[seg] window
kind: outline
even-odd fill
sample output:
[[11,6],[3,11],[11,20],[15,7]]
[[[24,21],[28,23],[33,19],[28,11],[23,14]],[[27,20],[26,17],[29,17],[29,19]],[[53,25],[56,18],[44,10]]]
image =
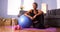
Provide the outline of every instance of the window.
[[60,0],[57,0],[57,9],[60,9]]
[[8,7],[7,14],[10,15],[18,15],[20,8],[21,4],[21,0],[8,0]]
[[31,9],[32,9],[32,3],[35,1],[33,0],[24,0],[24,4],[23,4],[25,12],[26,11],[27,11]]
[[47,13],[48,7],[49,6],[45,3],[42,3],[41,6],[41,10],[45,13]]
[[[22,0],[8,0],[8,10],[7,10],[7,13],[8,15],[18,15],[19,14],[20,6],[23,4],[23,6],[25,11],[28,11],[28,10],[32,9],[32,3],[34,2],[34,0],[23,0],[23,2],[21,2]],[[23,3],[21,4],[21,3]]]

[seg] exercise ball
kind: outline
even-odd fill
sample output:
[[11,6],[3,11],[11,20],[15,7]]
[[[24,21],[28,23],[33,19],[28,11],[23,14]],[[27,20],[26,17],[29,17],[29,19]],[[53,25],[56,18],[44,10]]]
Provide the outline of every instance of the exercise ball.
[[19,27],[20,26],[23,28],[29,28],[32,24],[32,20],[28,17],[24,15],[21,15],[18,20]]

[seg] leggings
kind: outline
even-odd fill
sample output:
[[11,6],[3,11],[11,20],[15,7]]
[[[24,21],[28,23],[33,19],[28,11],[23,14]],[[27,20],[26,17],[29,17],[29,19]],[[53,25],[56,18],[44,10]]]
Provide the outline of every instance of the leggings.
[[[44,29],[45,28],[44,23],[44,18],[41,14],[40,16],[38,16],[34,19],[32,23],[34,29],[35,28]],[[35,22],[36,22],[36,23],[35,24]]]

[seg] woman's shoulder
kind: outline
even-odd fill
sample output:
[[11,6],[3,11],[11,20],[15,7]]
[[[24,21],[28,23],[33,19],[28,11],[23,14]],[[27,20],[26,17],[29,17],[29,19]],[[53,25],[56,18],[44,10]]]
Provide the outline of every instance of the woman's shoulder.
[[31,9],[26,12],[32,12],[32,9]]
[[31,12],[34,10],[32,9],[28,10]]

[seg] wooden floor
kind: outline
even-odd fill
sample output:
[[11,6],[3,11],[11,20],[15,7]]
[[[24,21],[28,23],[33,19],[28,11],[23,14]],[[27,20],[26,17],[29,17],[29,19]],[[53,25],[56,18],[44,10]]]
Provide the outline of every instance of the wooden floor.
[[10,26],[1,26],[0,28],[0,32],[12,32],[12,27]]
[[0,28],[0,32],[60,32],[60,28],[50,28],[44,29],[40,29],[28,28],[20,30],[15,30],[11,28],[13,27],[9,26],[1,26]]

